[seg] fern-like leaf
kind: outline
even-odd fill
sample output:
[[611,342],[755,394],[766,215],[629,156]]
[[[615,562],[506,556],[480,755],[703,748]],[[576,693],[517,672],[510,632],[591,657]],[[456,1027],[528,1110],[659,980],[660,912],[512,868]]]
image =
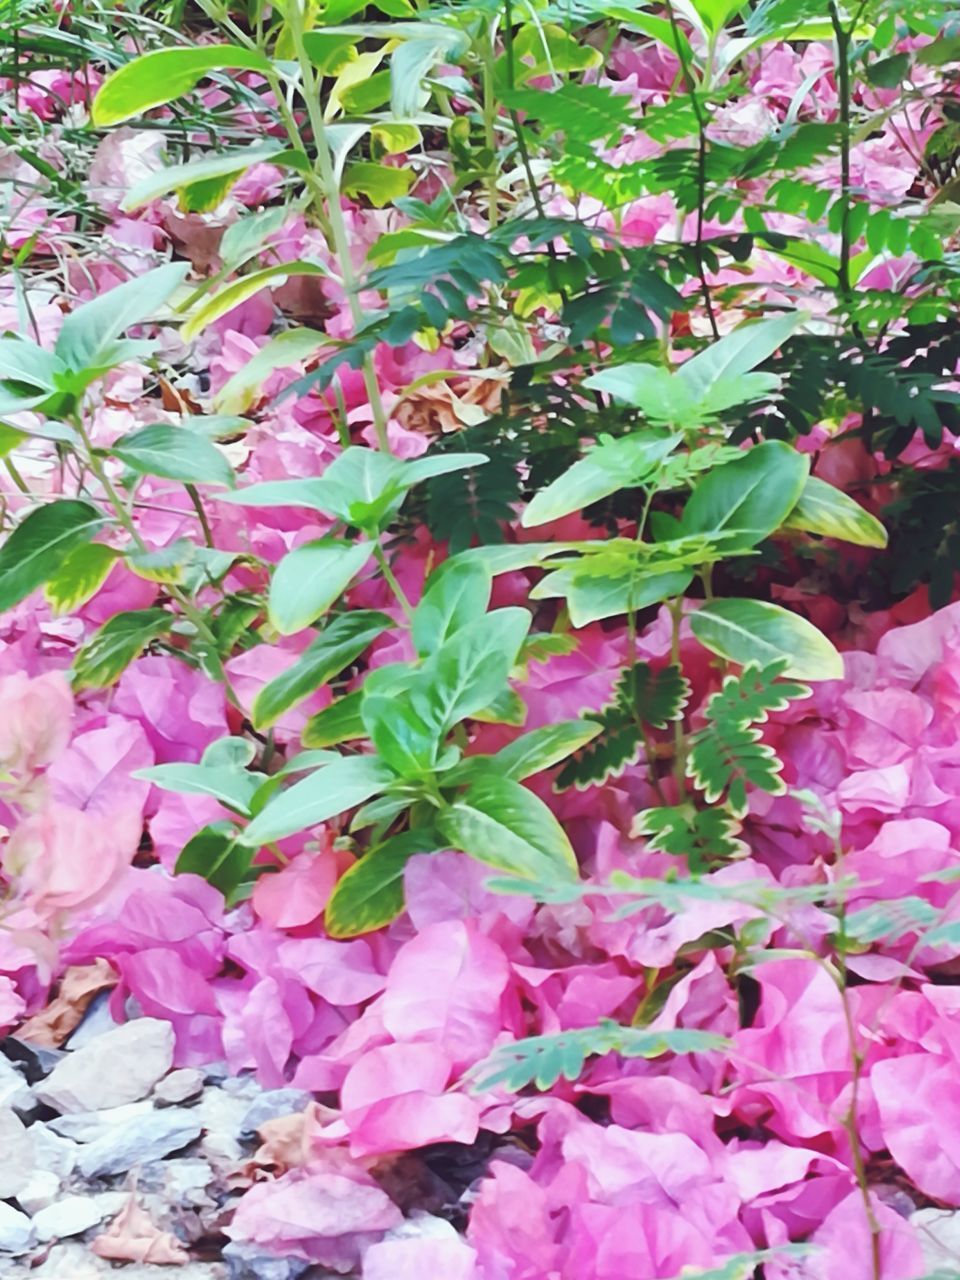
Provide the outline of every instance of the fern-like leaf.
[[690,686],[677,667],[669,666],[655,672],[645,663],[641,662],[623,672],[615,688],[612,702],[587,718],[599,721],[604,731],[567,761],[557,777],[556,788],[562,790],[573,786],[582,789],[620,775],[627,766],[638,761],[643,737],[642,724],[661,729],[681,716],[690,694]]
[[786,791],[781,775],[782,764],[772,747],[761,741],[762,734],[756,725],[764,722],[771,711],[783,710],[791,700],[809,696],[810,689],[797,681],[777,680],[785,667],[782,661],[761,668],[749,666],[738,676],[727,676],[721,689],[710,698],[704,711],[709,725],[692,736],[687,773],[709,805],[724,798],[729,811],[737,817],[745,816],[748,802],[747,789],[751,786],[775,795]]
[[690,872],[695,875],[702,874],[710,870],[712,865],[737,856],[746,851],[745,843],[737,838],[742,824],[723,808],[698,809],[691,804],[648,809],[639,814],[632,825],[631,836],[648,836],[648,848],[685,858]]
[[701,1053],[724,1048],[728,1043],[723,1037],[703,1031],[679,1029],[656,1032],[623,1026],[612,1020],[603,1020],[598,1025],[550,1035],[531,1037],[500,1047],[474,1068],[470,1074],[471,1087],[478,1092],[500,1087],[515,1093],[532,1084],[541,1090],[549,1089],[561,1078],[573,1081],[580,1076],[587,1058],[616,1052],[625,1057],[656,1058],[668,1053]]

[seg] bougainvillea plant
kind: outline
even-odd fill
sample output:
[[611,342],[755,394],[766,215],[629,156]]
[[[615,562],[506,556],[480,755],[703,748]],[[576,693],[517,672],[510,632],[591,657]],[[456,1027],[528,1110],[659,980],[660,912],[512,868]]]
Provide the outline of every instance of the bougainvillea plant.
[[[924,1216],[960,1205],[960,1154],[943,1113],[957,1095],[958,672],[957,269],[960,26],[947,7],[805,0],[530,3],[143,3],[134,8],[31,5],[6,18],[1,138],[9,171],[0,284],[0,568],[4,1026],[38,1011],[66,967],[109,961],[116,1018],[144,1012],[173,1021],[181,1063],[214,1061],[313,1091],[299,1160],[238,1199],[233,1238],[369,1280],[434,1270],[458,1280],[607,1280],[673,1276],[917,1280],[943,1269]],[[404,1238],[387,1171],[404,1151],[429,1159],[444,1143],[472,1149],[478,1169],[447,1206],[459,1234]],[[317,1207],[336,1179],[344,1220]]]

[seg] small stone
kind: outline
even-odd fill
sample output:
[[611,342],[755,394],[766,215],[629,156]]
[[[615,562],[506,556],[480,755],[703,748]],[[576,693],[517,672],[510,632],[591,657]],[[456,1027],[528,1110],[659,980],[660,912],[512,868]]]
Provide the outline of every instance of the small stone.
[[47,1124],[48,1129],[75,1142],[88,1143],[97,1140],[118,1125],[125,1125],[145,1114],[152,1114],[154,1108],[149,1099],[99,1111],[83,1112],[53,1118]]
[[245,1115],[241,1123],[241,1136],[246,1137],[254,1137],[261,1125],[268,1121],[301,1112],[307,1107],[311,1100],[311,1094],[290,1087],[263,1092],[254,1102]]
[[27,1216],[0,1200],[0,1251],[15,1254],[24,1254],[35,1244],[36,1235],[32,1222]]
[[188,1145],[200,1136],[202,1125],[195,1112],[180,1108],[169,1108],[138,1117],[125,1125],[113,1127],[102,1136],[81,1148],[78,1159],[78,1166],[81,1173],[87,1178],[108,1176],[124,1172],[137,1165],[157,1160]]
[[28,1084],[34,1084],[44,1079],[68,1055],[62,1050],[47,1048],[10,1036],[0,1042],[0,1052],[10,1061],[20,1064]]
[[78,1050],[104,1034],[122,1025],[115,1021],[110,1011],[110,1004],[113,992],[109,990],[100,992],[89,1005],[81,1021],[66,1041],[66,1048],[72,1051]]
[[33,1143],[34,1156],[38,1168],[55,1173],[62,1179],[66,1179],[72,1172],[76,1165],[78,1150],[77,1143],[53,1133],[46,1125],[34,1125],[30,1131]]
[[78,1195],[63,1196],[59,1201],[37,1212],[33,1218],[33,1225],[38,1239],[42,1242],[79,1235],[100,1223],[105,1215],[94,1198]]
[[224,1247],[222,1255],[228,1267],[228,1280],[298,1280],[307,1271],[309,1264],[299,1259],[271,1257],[259,1253],[257,1246],[239,1242],[233,1242]]
[[234,1097],[220,1088],[207,1088],[194,1111],[206,1132],[202,1146],[203,1154],[215,1159],[238,1160],[243,1156],[243,1150],[238,1142],[241,1126],[250,1106],[250,1099]]
[[33,1173],[26,1185],[17,1195],[17,1202],[24,1212],[33,1215],[53,1203],[58,1197],[62,1183],[61,1179],[56,1173],[43,1169],[37,1169]]
[[34,1091],[40,1100],[62,1113],[97,1111],[137,1101],[146,1097],[155,1085],[171,1068],[174,1048],[174,1031],[169,1023],[150,1018],[140,1018],[105,1033],[67,1055]]
[[22,1073],[5,1057],[0,1054],[0,1107],[9,1107],[18,1111],[29,1112],[35,1108],[36,1100]]
[[203,1091],[205,1078],[203,1072],[195,1068],[182,1068],[172,1072],[159,1082],[154,1090],[153,1096],[158,1105],[177,1105],[199,1097]]
[[189,1208],[210,1207],[215,1203],[206,1193],[206,1188],[215,1180],[215,1175],[207,1161],[191,1158],[181,1158],[161,1161],[141,1169],[138,1184],[139,1190],[155,1192],[168,1204]]
[[35,1167],[35,1160],[31,1136],[21,1120],[13,1111],[7,1108],[0,1111],[0,1151],[4,1157],[0,1161],[0,1199],[14,1198],[27,1183]]

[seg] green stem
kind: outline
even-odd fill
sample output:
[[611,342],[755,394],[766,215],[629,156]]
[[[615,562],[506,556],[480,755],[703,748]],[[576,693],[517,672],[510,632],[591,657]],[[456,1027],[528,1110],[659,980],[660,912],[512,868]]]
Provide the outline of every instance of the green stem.
[[[291,0],[286,7],[286,15],[300,70],[302,95],[306,105],[317,156],[316,162],[321,186],[326,196],[328,215],[334,250],[338,259],[343,284],[355,330],[360,331],[364,318],[359,298],[358,281],[352,262],[349,238],[340,199],[340,194],[320,103],[319,90],[313,66],[305,47],[303,22],[298,0]],[[387,420],[378,385],[372,357],[369,353],[364,357],[362,369],[364,383],[373,416],[374,428],[378,446],[384,452],[391,453],[387,431]]]
[[192,484],[185,484],[185,488],[198,517],[207,547],[214,548],[215,542],[209,521],[197,488]]
[[[686,741],[682,718],[674,721],[674,775],[678,791],[677,804],[682,803],[686,790]],[[683,615],[683,599],[679,596],[669,604],[672,622],[671,643],[671,663],[678,668],[680,667],[680,632]]]
[[491,231],[497,227],[499,220],[499,193],[497,183],[497,155],[495,125],[497,104],[493,84],[493,63],[495,54],[494,41],[494,25],[491,24],[488,43],[484,48],[482,76],[483,90],[483,118],[485,145],[490,154],[490,170],[487,177],[488,219]]
[[384,578],[408,619],[412,618],[413,612],[413,607],[402,586],[396,578],[380,543],[377,540],[374,544],[374,556],[383,574]]
[[4,458],[4,466],[17,488],[24,494],[31,494],[31,491],[21,475],[10,457]]
[[841,220],[840,231],[841,239],[838,278],[839,288],[844,301],[848,301],[851,291],[850,269],[851,245],[850,225],[851,205],[851,159],[850,114],[851,96],[849,68],[850,34],[843,26],[834,0],[830,0],[829,11],[837,48],[837,81],[841,130]]

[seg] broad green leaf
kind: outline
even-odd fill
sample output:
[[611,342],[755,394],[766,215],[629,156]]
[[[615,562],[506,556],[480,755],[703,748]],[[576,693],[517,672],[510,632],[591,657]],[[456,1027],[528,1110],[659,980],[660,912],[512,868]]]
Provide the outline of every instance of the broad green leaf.
[[326,708],[310,718],[301,733],[301,741],[305,747],[320,749],[363,738],[367,735],[361,714],[362,690],[356,690],[339,698]]
[[235,898],[251,869],[253,850],[237,842],[237,828],[229,821],[210,823],[192,836],[181,852],[175,865],[175,874],[193,874],[202,877],[221,892],[230,904]]
[[175,620],[174,616],[162,609],[156,608],[116,614],[98,629],[84,644],[75,657],[72,669],[73,688],[77,692],[90,688],[105,688],[113,684],[127,667],[151,641],[170,632]]
[[90,541],[106,522],[104,518],[91,504],[71,499],[65,499],[45,504],[35,509],[13,530],[0,549],[0,612],[10,609],[55,575],[68,555],[78,547]]
[[278,794],[248,826],[241,835],[242,841],[250,846],[266,844],[314,827],[364,802],[396,780],[395,775],[382,762],[371,756],[344,756],[334,763],[325,766]]
[[564,597],[572,625],[579,629],[593,622],[639,610],[683,594],[693,579],[692,570],[673,570],[665,572],[642,572],[638,565],[626,566],[619,572],[595,570],[587,563],[585,567],[555,570],[540,581],[531,593],[533,599]]
[[778,528],[797,504],[809,475],[810,459],[782,441],[767,441],[752,448],[739,459],[716,468],[706,474],[696,487],[684,510],[680,523],[681,535],[735,533],[739,535],[734,545],[724,544],[732,551],[753,546]]
[[685,426],[695,424],[697,400],[690,388],[673,373],[665,368],[645,363],[626,363],[601,370],[585,379],[583,384],[586,389],[601,391],[638,409],[651,421]]
[[100,589],[117,560],[119,554],[115,549],[100,543],[85,543],[75,548],[61,561],[57,570],[45,583],[44,593],[54,613],[63,614],[71,612],[87,601]]
[[751,662],[764,667],[772,662],[785,661],[784,674],[806,680],[818,681],[843,678],[842,658],[830,641],[812,624],[798,615],[771,603],[747,599],[724,599],[710,602],[690,615],[690,627],[698,641],[711,651],[728,660],[744,666]]
[[401,117],[415,116],[429,101],[429,91],[423,88],[423,81],[438,63],[453,60],[467,43],[464,33],[456,28],[436,24],[431,33],[403,41],[394,51],[391,58],[391,105],[394,116]]
[[40,402],[56,391],[58,376],[68,371],[62,361],[33,342],[21,337],[0,337],[0,389],[14,400],[29,399],[33,402]]
[[519,781],[553,767],[594,739],[600,733],[602,726],[597,721],[572,720],[541,727],[521,736],[497,753],[491,760],[491,766],[503,776]]
[[431,772],[435,765],[440,742],[440,734],[437,727],[424,720],[406,696],[390,697],[366,693],[361,704],[361,713],[367,733],[381,759],[402,778],[416,778]]
[[114,363],[111,350],[117,338],[132,326],[151,320],[185,279],[189,269],[188,264],[170,263],[139,275],[99,296],[68,314],[63,323],[55,347],[55,354],[68,368],[81,373]]
[[703,22],[707,30],[715,35],[720,32],[725,25],[744,5],[742,0],[692,0],[692,6]]
[[674,449],[683,437],[677,436],[654,436],[644,433],[609,441],[597,446],[533,498],[522,515],[521,524],[528,528],[545,524],[582,509],[622,489],[642,485],[655,469],[658,463]]
[[887,545],[887,533],[880,521],[842,491],[814,476],[808,476],[797,503],[784,522],[786,527],[799,529],[822,536],[842,540],[855,545],[882,548]]
[[677,374],[698,401],[706,401],[717,384],[749,373],[776,352],[807,318],[804,313],[794,312],[759,321],[739,327],[702,351],[679,367]]
[[208,154],[199,159],[170,166],[149,174],[134,182],[124,197],[121,208],[126,211],[134,210],[173,191],[178,191],[195,183],[224,178],[234,179],[255,164],[267,162],[285,150],[286,144],[280,141],[272,141],[237,151]]
[[138,771],[132,776],[147,780],[164,790],[181,793],[209,795],[241,815],[248,816],[251,811],[251,803],[265,776],[231,764],[201,764],[183,763],[164,764]]
[[332,938],[349,938],[378,929],[388,924],[402,912],[404,903],[403,881],[406,863],[416,854],[432,852],[441,846],[428,829],[399,833],[370,850],[339,879],[327,904],[325,916],[326,931]]
[[483,615],[489,604],[492,587],[492,575],[489,569],[479,561],[466,561],[462,563],[447,561],[429,577],[423,594],[413,614],[411,634],[418,654],[422,657],[432,653],[459,629]]
[[204,77],[214,70],[248,70],[271,72],[271,63],[262,53],[236,45],[220,44],[158,50],[137,57],[107,77],[97,93],[93,103],[91,114],[93,124],[100,128],[125,121],[186,94]]
[[331,537],[304,544],[290,552],[281,560],[273,574],[268,595],[268,614],[271,624],[281,635],[292,635],[313,623],[332,606],[368,561],[373,553],[373,543],[357,542],[352,545]]
[[210,439],[189,428],[163,423],[154,423],[123,437],[111,447],[110,452],[139,474],[158,476],[186,483],[212,483],[232,488],[235,483],[233,468],[226,457]]
[[225,286],[203,302],[192,312],[181,328],[181,335],[185,341],[194,338],[213,322],[232,310],[267,286],[275,287],[284,283],[288,278],[298,276],[329,276],[329,269],[319,263],[298,260],[271,265],[246,275]]
[[563,829],[549,809],[534,793],[510,778],[486,775],[473,781],[464,795],[439,815],[437,821],[440,832],[451,845],[480,861],[520,877],[537,878],[550,874],[568,879],[577,877],[578,867],[575,855]]
[[262,688],[255,698],[252,709],[252,719],[255,728],[261,731],[273,725],[282,714],[305,698],[354,661],[374,639],[393,623],[387,615],[373,611],[360,610],[344,613],[334,618],[289,668]]
[[408,193],[416,177],[414,170],[406,165],[401,167],[368,161],[357,161],[347,167],[343,177],[342,186],[343,193],[353,198],[364,196],[375,208],[382,209]]
[[417,673],[416,684],[411,690],[411,703],[424,721],[433,726],[441,737],[456,723],[486,708],[503,690],[531,623],[531,615],[523,608],[504,608],[492,612],[458,630],[427,659]]
[[270,339],[237,373],[233,375],[213,398],[213,406],[219,414],[240,414],[250,409],[259,397],[262,385],[274,371],[296,364],[317,354],[329,341],[326,335],[310,328],[298,328],[285,331]]

